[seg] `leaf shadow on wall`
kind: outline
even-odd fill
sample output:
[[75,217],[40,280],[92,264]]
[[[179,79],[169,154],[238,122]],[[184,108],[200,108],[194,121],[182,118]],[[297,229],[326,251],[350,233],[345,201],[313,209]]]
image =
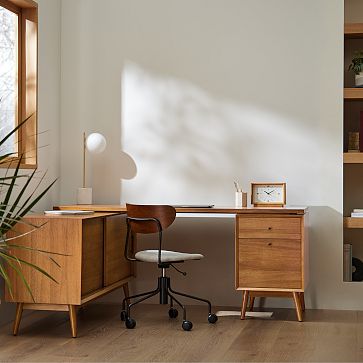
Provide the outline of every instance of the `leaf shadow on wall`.
[[[137,165],[138,171],[135,179],[123,183],[122,201],[138,203],[211,203],[230,206],[233,202],[233,180],[239,180],[246,191],[251,181],[286,181],[297,192],[289,194],[296,204],[306,203],[302,196],[306,188],[306,174],[301,174],[306,170],[312,175],[319,170],[319,153],[316,151],[317,161],[313,166],[307,158],[305,153],[307,141],[311,141],[309,146],[311,153],[319,147],[319,143],[314,141],[313,132],[300,120],[293,120],[289,117],[267,111],[260,107],[234,102],[211,96],[205,91],[191,82],[166,76],[157,75],[131,62],[125,65],[122,80],[122,145],[124,150],[131,155]],[[299,159],[298,163],[291,162]]]

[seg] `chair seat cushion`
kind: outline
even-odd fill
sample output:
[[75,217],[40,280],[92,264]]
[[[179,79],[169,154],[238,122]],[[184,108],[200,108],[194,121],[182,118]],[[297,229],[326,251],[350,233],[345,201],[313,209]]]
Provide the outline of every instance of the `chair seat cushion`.
[[[161,253],[161,262],[176,262],[190,260],[201,260],[204,256],[200,254],[196,254],[184,253],[172,251],[162,250]],[[143,250],[135,253],[135,258],[140,261],[158,263],[158,256],[159,250]]]

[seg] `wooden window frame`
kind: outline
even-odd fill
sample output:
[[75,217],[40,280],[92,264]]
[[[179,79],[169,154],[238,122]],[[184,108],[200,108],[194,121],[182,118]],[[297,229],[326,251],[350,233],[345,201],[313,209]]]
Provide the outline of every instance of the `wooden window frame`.
[[[17,141],[17,149],[18,157],[11,157],[7,163],[0,164],[0,168],[15,168],[18,163],[20,155],[22,158],[21,169],[36,169],[38,157],[37,149],[38,141],[37,133],[38,95],[38,4],[32,0],[0,0],[0,6],[5,8],[18,15],[18,102],[16,122],[17,125],[31,115],[30,119],[18,130],[16,137]],[[26,48],[30,41],[27,37],[26,26],[27,19],[35,24],[36,41],[35,74],[35,104],[31,99],[30,94],[31,90],[28,88],[26,71],[27,67]]]

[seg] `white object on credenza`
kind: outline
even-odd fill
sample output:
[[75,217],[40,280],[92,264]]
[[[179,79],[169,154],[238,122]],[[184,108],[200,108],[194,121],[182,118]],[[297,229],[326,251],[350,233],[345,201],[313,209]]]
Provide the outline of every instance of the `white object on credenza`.
[[88,205],[92,204],[93,197],[92,196],[92,188],[78,188],[77,191],[77,204],[82,205]]
[[87,149],[91,154],[98,154],[102,153],[105,149],[107,144],[105,138],[102,134],[98,133],[91,133],[86,139],[86,135],[87,134],[83,133],[83,187],[77,189],[77,204],[92,204],[93,200],[92,193],[92,188],[86,186],[86,153]]

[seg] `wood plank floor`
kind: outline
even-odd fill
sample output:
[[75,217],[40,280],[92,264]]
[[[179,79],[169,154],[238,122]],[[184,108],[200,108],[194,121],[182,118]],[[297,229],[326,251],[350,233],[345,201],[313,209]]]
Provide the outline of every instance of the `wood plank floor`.
[[221,317],[216,325],[207,324],[206,309],[201,306],[189,307],[188,318],[194,322],[194,329],[189,332],[182,331],[180,317],[175,321],[168,318],[168,306],[148,305],[136,306],[133,317],[138,321],[135,330],[127,330],[119,319],[119,306],[111,304],[91,304],[78,314],[79,330],[79,338],[71,339],[67,314],[59,312],[55,313],[35,312],[24,318],[20,327],[20,335],[16,337],[11,336],[11,325],[0,327],[0,362],[172,362],[237,362],[241,361],[254,362],[334,362],[363,361],[363,312],[315,310],[306,311],[304,323],[297,323],[294,310],[289,309],[274,310],[273,319],[264,320],[255,318],[242,321],[237,317]]

